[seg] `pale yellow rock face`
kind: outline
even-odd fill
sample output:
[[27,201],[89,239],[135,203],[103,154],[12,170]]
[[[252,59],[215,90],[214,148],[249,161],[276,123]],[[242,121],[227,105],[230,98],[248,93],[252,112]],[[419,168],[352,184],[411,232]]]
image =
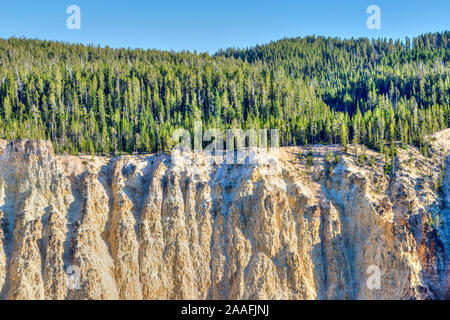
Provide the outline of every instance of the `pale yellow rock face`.
[[[450,299],[449,246],[450,161],[448,157],[450,130],[436,135],[434,158],[426,159],[414,148],[400,149],[392,175],[384,174],[384,156],[367,150],[364,164],[357,164],[353,145],[345,155],[339,146],[292,147],[280,149],[278,157],[260,164],[210,164],[201,157],[201,163],[187,164],[182,159],[163,154],[112,158],[83,156],[56,156],[49,141],[0,141],[0,299],[445,299]],[[446,168],[442,190],[435,190],[434,185],[441,168]],[[328,152],[341,155],[341,162],[329,164],[325,159]],[[314,160],[311,166],[297,155],[310,153]],[[442,219],[438,227],[428,222],[437,215]]]

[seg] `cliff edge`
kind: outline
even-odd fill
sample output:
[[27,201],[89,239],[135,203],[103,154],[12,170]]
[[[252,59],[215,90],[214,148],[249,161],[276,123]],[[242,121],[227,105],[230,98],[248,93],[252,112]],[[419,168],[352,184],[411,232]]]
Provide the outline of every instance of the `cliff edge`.
[[357,151],[351,146],[346,154],[336,145],[282,148],[277,159],[264,164],[215,165],[207,162],[185,165],[164,154],[110,158],[83,156],[56,156],[49,141],[0,141],[0,299],[450,299],[449,233],[450,177],[450,129],[434,135],[432,158],[425,158],[414,148],[400,149],[390,172],[386,172],[385,156],[359,147]]

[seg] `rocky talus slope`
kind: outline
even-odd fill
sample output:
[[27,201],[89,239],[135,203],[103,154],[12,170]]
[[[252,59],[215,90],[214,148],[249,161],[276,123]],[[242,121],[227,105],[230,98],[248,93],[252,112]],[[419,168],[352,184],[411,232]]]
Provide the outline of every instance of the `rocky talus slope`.
[[[358,163],[353,146],[345,153],[337,146],[315,146],[308,148],[282,148],[277,158],[258,164],[211,165],[206,162],[189,165],[163,154],[143,156],[125,156],[113,158],[82,156],[56,156],[49,141],[0,141],[0,299],[450,299],[449,233],[450,181],[449,159],[450,134],[448,130],[435,136],[433,158],[425,159],[415,148],[401,149],[391,172],[385,175],[385,157],[366,149],[364,163]],[[338,163],[327,161],[326,154],[331,152],[342,155]],[[79,276],[79,286],[68,282],[68,273]],[[438,187],[439,172],[446,173]],[[374,280],[380,270],[379,285]]]

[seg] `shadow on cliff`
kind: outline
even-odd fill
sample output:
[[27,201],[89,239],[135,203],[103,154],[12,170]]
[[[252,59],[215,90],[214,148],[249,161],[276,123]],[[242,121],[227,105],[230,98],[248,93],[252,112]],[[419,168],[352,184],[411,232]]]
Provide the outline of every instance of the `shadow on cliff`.
[[[437,201],[425,207],[424,212],[420,212],[410,217],[410,224],[416,241],[424,279],[434,299],[450,299],[450,259],[449,255],[450,241],[449,237],[450,213],[450,155],[445,158],[445,173],[441,193]],[[438,215],[441,222],[438,226],[435,222]]]

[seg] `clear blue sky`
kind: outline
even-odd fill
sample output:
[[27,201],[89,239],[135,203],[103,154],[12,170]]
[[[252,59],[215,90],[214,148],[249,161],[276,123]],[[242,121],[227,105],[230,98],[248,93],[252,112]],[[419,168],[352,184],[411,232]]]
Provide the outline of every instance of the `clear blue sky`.
[[[406,36],[412,37],[422,33],[450,30],[450,0],[444,0],[308,0],[271,1],[265,0],[228,0],[224,1],[206,0],[121,0],[40,0],[3,0],[0,9],[0,38],[8,38],[12,36],[62,41],[115,47],[152,48],[167,50],[185,50],[214,53],[219,48],[252,46],[283,38],[310,35],[340,36],[344,38],[365,36],[371,38],[385,37],[402,39]],[[66,25],[67,15],[66,8],[73,3],[81,8],[81,30],[67,30]],[[367,7],[374,4],[381,8],[381,30],[370,30],[366,27]]]

